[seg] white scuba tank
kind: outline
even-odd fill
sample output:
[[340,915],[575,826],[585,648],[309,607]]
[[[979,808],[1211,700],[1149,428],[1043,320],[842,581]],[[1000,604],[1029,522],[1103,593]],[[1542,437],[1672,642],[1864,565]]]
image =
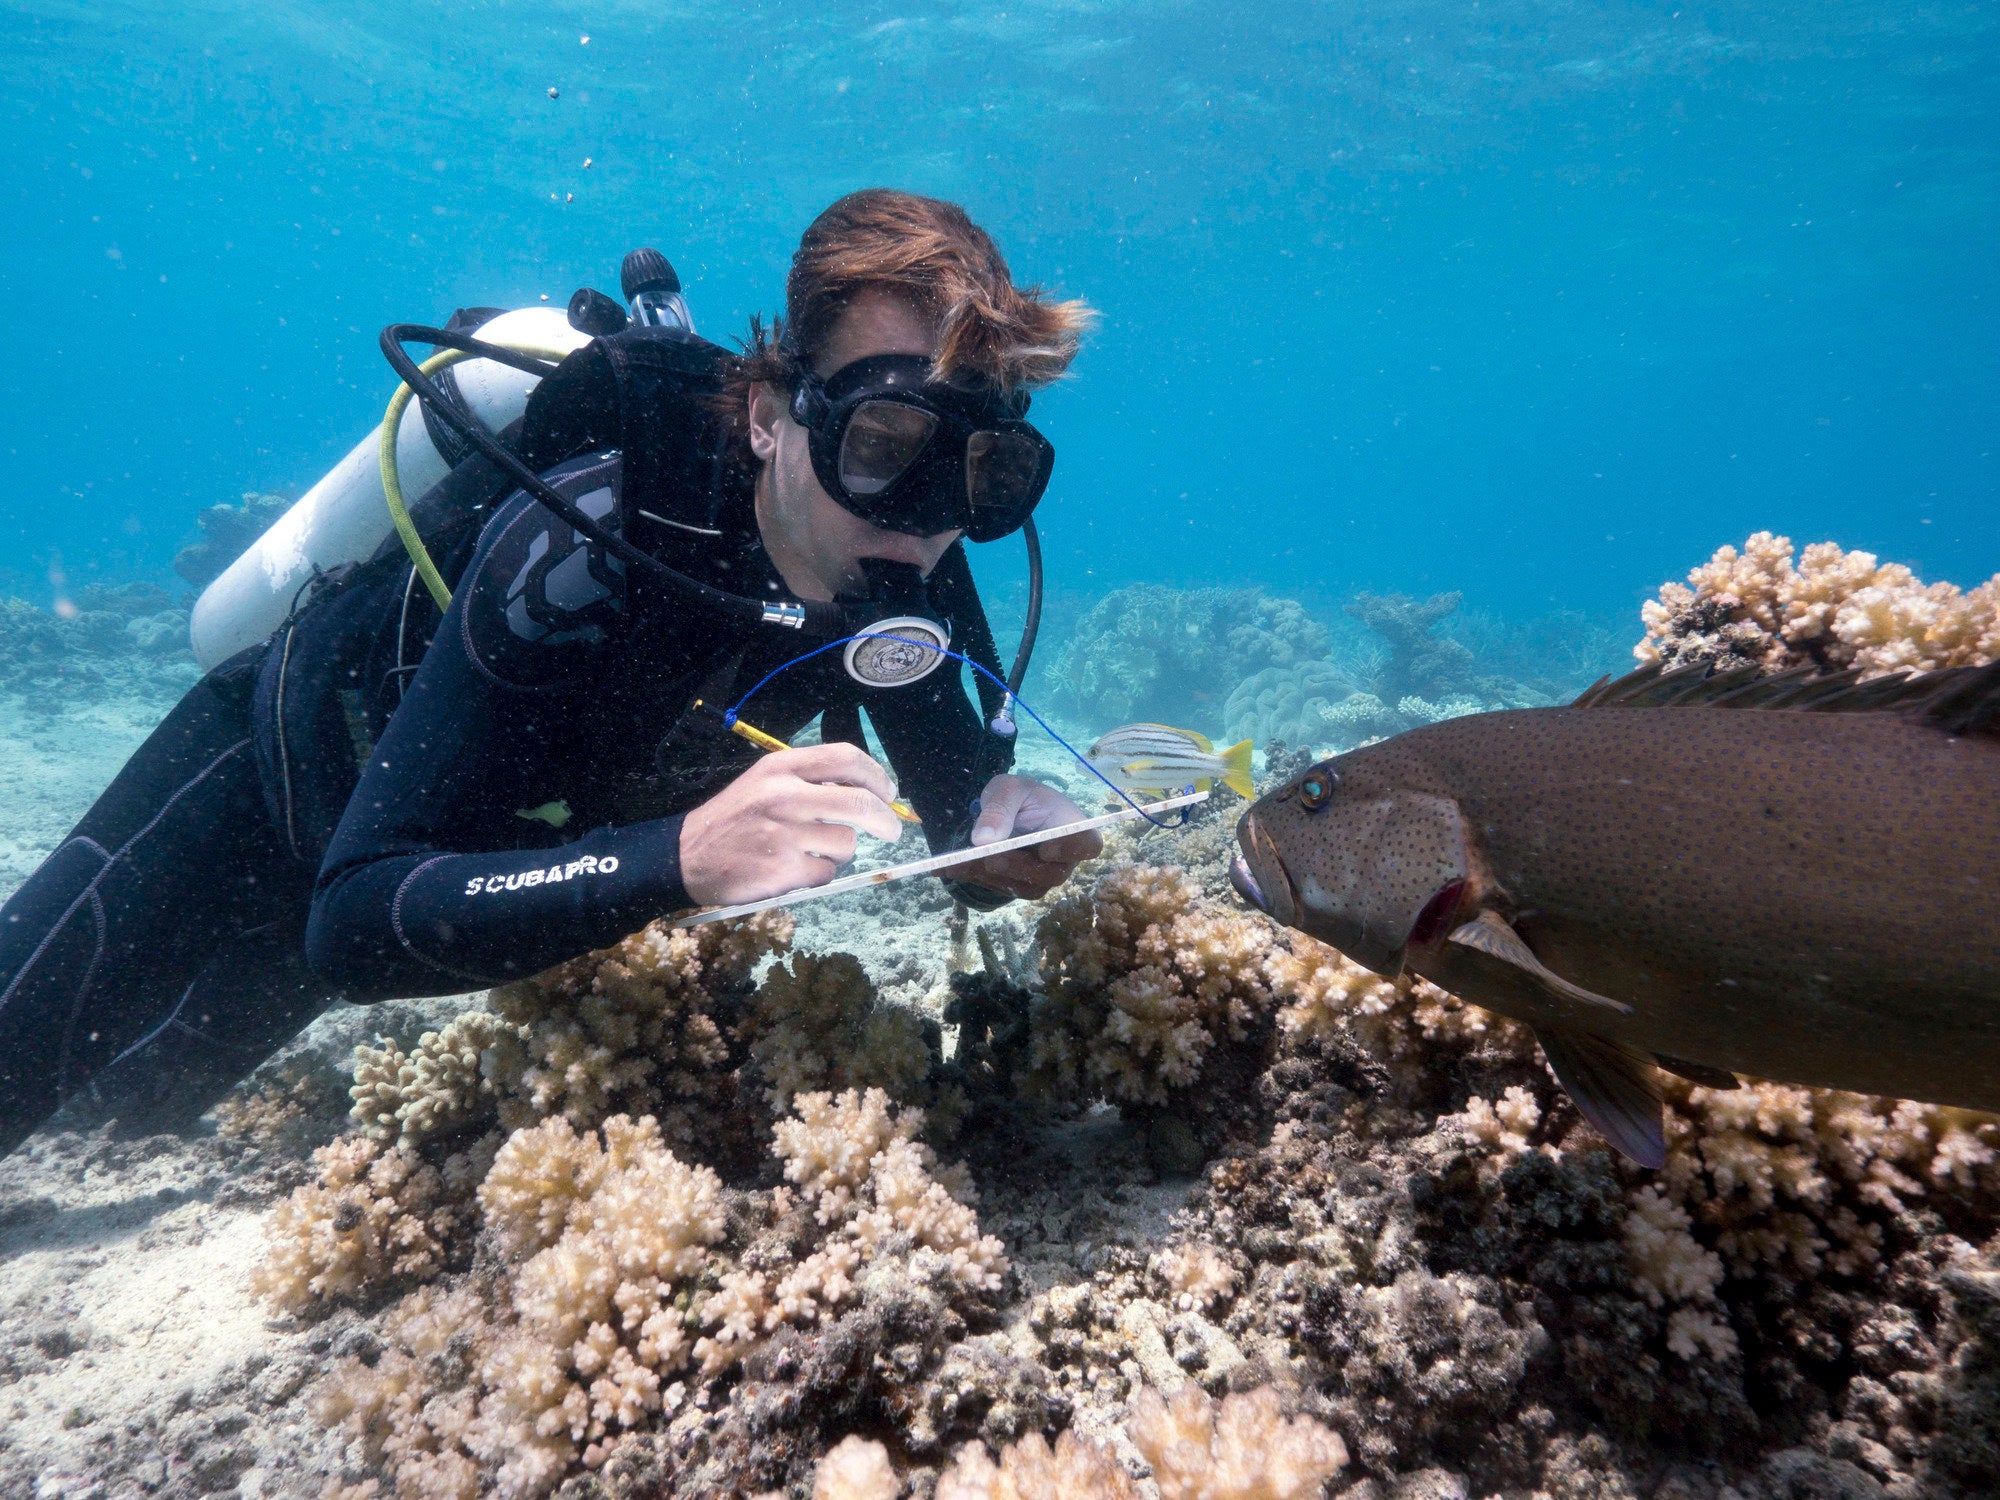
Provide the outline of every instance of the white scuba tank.
[[[266,638],[284,621],[303,585],[319,571],[368,559],[394,530],[382,483],[379,425],[202,592],[191,613],[190,630],[192,651],[204,671]],[[474,358],[451,369],[468,409],[496,433],[521,416],[539,378],[490,360]],[[562,310],[544,305],[504,312],[475,329],[475,336],[498,344],[571,351],[590,341],[590,335],[573,328]],[[449,467],[430,439],[419,401],[406,408],[397,431],[397,464],[402,491],[413,502],[443,478]]]

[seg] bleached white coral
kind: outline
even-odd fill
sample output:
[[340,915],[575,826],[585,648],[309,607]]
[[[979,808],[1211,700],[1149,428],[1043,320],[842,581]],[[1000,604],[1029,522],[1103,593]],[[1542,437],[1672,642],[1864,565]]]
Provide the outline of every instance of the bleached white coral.
[[820,1461],[814,1477],[813,1500],[894,1500],[902,1488],[889,1461],[886,1448],[878,1442],[851,1434],[827,1452]]
[[1414,1059],[1431,1045],[1469,1046],[1490,1039],[1524,1055],[1531,1055],[1532,1035],[1517,1023],[1461,1001],[1423,979],[1407,973],[1397,981],[1386,980],[1315,939],[1295,932],[1286,934],[1268,951],[1264,966],[1266,980],[1281,1006],[1280,1025],[1297,1039],[1312,1040],[1349,1032],[1378,1055],[1397,1060]]
[[1660,1183],[1666,1198],[1686,1208],[1698,1239],[1714,1248],[1732,1276],[1767,1274],[1805,1280],[1823,1272],[1856,1276],[1880,1260],[1885,1221],[1936,1196],[1949,1195],[1985,1212],[2000,1205],[2000,1119],[1968,1110],[1762,1082],[1722,1092],[1663,1077],[1668,1103],[1666,1121],[1670,1152]]
[[266,1231],[267,1254],[252,1276],[252,1290],[288,1312],[305,1313],[357,1298],[398,1278],[429,1278],[443,1269],[469,1218],[464,1193],[454,1191],[459,1172],[440,1170],[412,1152],[359,1137],[347,1137],[315,1151],[316,1180],[295,1190],[274,1212]]
[[702,1141],[705,1123],[727,1103],[732,1090],[726,1041],[713,1015],[718,995],[743,985],[761,957],[788,946],[793,926],[788,914],[777,910],[734,922],[673,931],[658,921],[613,947],[572,960],[531,979],[494,989],[490,998],[494,1011],[517,1029],[485,1052],[482,1069],[498,1095],[502,1127],[517,1130],[559,1113],[580,1130],[591,1129],[613,1113],[652,1114],[670,1140],[686,1148]]
[[1177,1309],[1205,1311],[1216,1302],[1234,1294],[1238,1281],[1237,1273],[1226,1258],[1209,1243],[1195,1241],[1178,1245],[1155,1256],[1149,1268],[1166,1284]]
[[1125,865],[1104,876],[1090,893],[1066,897],[1054,906],[1039,927],[1045,993],[1033,1012],[1029,1090],[1049,1098],[1080,1098],[1099,1092],[1114,1099],[1157,1103],[1197,1079],[1209,1050],[1222,1041],[1241,1041],[1271,1007],[1263,966],[1272,939],[1260,920],[1224,914],[1200,901],[1198,888],[1177,870]]
[[[1214,1401],[1197,1385],[1188,1382],[1169,1400],[1150,1387],[1141,1387],[1131,1402],[1126,1433],[1151,1466],[1160,1500],[1312,1500],[1349,1459],[1339,1435],[1310,1418],[1285,1419],[1277,1394],[1269,1386]],[[1064,1432],[1052,1451],[1038,1433],[1005,1447],[997,1464],[980,1444],[968,1444],[938,1481],[936,1500],[1136,1500],[1140,1490],[1103,1446]]]
[[1949,583],[1925,584],[1902,564],[1881,564],[1874,554],[1822,542],[1807,546],[1795,562],[1790,539],[1759,531],[1740,549],[1727,545],[1690,574],[1686,585],[1669,583],[1641,610],[1647,633],[1634,652],[1641,661],[1677,665],[1712,659],[1747,661],[1772,670],[1808,663],[1831,669],[1858,667],[1869,677],[1896,670],[1922,671],[1985,664],[2000,656],[2000,575],[1966,592]]
[[464,1444],[478,1394],[458,1380],[440,1380],[435,1373],[454,1364],[454,1349],[487,1333],[488,1312],[480,1296],[469,1287],[443,1292],[427,1286],[413,1292],[385,1317],[379,1330],[383,1348],[371,1364],[351,1357],[340,1362],[313,1396],[313,1413],[323,1427],[341,1430],[359,1461],[388,1468],[399,1495],[431,1500],[474,1500],[480,1490],[479,1466]]
[[773,1149],[826,1237],[787,1269],[731,1269],[700,1310],[708,1331],[693,1348],[706,1373],[727,1369],[783,1324],[810,1325],[855,1295],[861,1268],[888,1255],[909,1252],[913,1261],[930,1256],[931,1274],[963,1295],[997,1291],[1008,1265],[999,1240],[982,1234],[961,1173],[938,1169],[933,1151],[914,1138],[924,1126],[922,1110],[893,1111],[888,1095],[875,1088],[832,1096],[818,1091],[797,1096],[792,1116],[775,1127]]
[[967,1444],[939,1479],[934,1500],[1138,1500],[1138,1488],[1105,1448],[1067,1431],[1059,1436],[1053,1450],[1040,1433],[1031,1433],[1004,1448],[997,1463],[980,1443]]
[[1719,1320],[1717,1292],[1725,1275],[1720,1257],[1700,1244],[1690,1232],[1691,1218],[1681,1206],[1666,1199],[1655,1185],[1646,1184],[1628,1194],[1628,1211],[1622,1230],[1633,1286],[1655,1307],[1678,1304],[1670,1316],[1667,1341],[1670,1351],[1690,1360],[1700,1353],[1717,1360],[1732,1358],[1738,1346],[1734,1331]]
[[481,1073],[481,1056],[514,1028],[487,1011],[467,1011],[441,1029],[424,1033],[413,1051],[406,1053],[392,1041],[378,1037],[379,1047],[356,1046],[350,1114],[370,1139],[411,1147],[430,1137],[466,1125],[493,1091]]
[[1487,1158],[1481,1170],[1489,1174],[1503,1171],[1536,1147],[1529,1138],[1541,1122],[1542,1111],[1532,1092],[1520,1085],[1509,1086],[1498,1099],[1491,1101],[1476,1095],[1468,1100],[1466,1109],[1459,1115],[1444,1117],[1458,1125],[1468,1139],[1484,1148]]
[[687,1361],[692,1342],[674,1293],[701,1269],[724,1228],[719,1179],[706,1168],[683,1164],[666,1148],[655,1120],[613,1116],[597,1135],[577,1135],[560,1116],[508,1139],[479,1193],[489,1224],[504,1254],[526,1257],[513,1273],[512,1306],[519,1323],[492,1342],[478,1373],[486,1392],[468,1443],[523,1494],[534,1494],[581,1457],[587,1466],[602,1462],[608,1440],[638,1425],[663,1405],[665,1384]]
[[881,1001],[860,962],[848,953],[819,956],[801,954],[769,971],[750,1000],[741,1031],[770,1085],[771,1106],[784,1110],[801,1091],[880,1087],[899,1099],[910,1099],[930,1070],[932,1060],[922,1018],[909,1009]]
[[1132,1399],[1128,1434],[1150,1463],[1162,1500],[1308,1500],[1319,1495],[1326,1480],[1346,1465],[1348,1453],[1340,1436],[1310,1418],[1285,1419],[1276,1393],[1268,1387],[1227,1396],[1217,1404],[1197,1385],[1189,1382],[1167,1399],[1148,1386]]

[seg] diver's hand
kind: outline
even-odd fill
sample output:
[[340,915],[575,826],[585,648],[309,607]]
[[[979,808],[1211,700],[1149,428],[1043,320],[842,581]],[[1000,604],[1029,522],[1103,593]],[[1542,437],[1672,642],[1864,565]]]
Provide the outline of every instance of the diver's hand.
[[763,757],[715,796],[685,816],[680,835],[681,876],[689,895],[700,905],[734,905],[825,883],[856,853],[857,831],[894,843],[904,827],[888,805],[895,792],[885,770],[862,750],[842,742],[779,751]]
[[[962,865],[951,871],[952,877],[1028,899],[1037,899],[1067,879],[1076,864],[1102,853],[1102,839],[1094,829]],[[981,794],[981,810],[969,840],[975,846],[1080,820],[1087,815],[1069,798],[1045,784],[1014,775],[1001,775],[992,779]]]

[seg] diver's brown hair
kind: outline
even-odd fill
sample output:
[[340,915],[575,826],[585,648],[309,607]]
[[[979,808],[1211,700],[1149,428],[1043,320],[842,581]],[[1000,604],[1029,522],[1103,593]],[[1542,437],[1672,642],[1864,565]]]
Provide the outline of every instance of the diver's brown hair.
[[954,203],[880,187],[849,194],[822,211],[803,234],[788,276],[785,316],[767,327],[754,317],[742,356],[728,378],[724,401],[737,418],[753,382],[792,385],[798,366],[812,367],[848,303],[861,291],[879,289],[905,294],[939,326],[938,378],[986,383],[1006,389],[1045,386],[1065,374],[1095,313],[1080,300],[1056,300],[1037,286],[1017,287],[993,239]]

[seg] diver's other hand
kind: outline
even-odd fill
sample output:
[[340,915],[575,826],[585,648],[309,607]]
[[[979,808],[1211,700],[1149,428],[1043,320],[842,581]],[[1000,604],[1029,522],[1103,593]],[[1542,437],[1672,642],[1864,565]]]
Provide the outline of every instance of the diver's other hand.
[[719,793],[684,817],[680,835],[681,876],[689,895],[700,905],[734,905],[825,883],[855,854],[858,831],[894,843],[904,828],[888,804],[895,793],[886,771],[864,752],[848,744],[834,743],[775,752],[763,757]]
[[[1076,864],[1102,853],[1102,838],[1093,829],[962,865],[953,871],[953,877],[1029,899],[1037,899],[1067,879]],[[981,810],[969,840],[975,846],[1080,820],[1086,815],[1073,801],[1053,788],[1024,777],[1001,774],[988,783],[981,796]]]

